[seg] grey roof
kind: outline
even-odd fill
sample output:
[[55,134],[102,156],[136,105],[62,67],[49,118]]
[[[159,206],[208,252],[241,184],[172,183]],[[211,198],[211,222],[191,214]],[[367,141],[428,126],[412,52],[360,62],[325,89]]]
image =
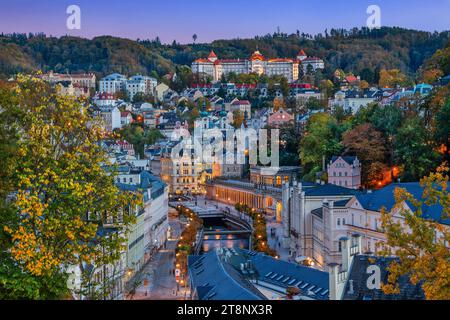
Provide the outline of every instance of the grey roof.
[[[235,299],[235,295],[239,294],[238,289],[242,291],[251,291],[261,297],[260,293],[247,279],[257,280],[259,286],[276,286],[280,292],[285,292],[286,288],[291,287],[298,287],[302,295],[307,295],[314,299],[323,300],[327,300],[329,295],[329,280],[327,272],[322,271],[297,264],[279,260],[264,254],[238,248],[231,249],[222,249],[230,253],[226,262],[222,261],[218,256],[217,251],[210,252],[204,256],[192,256],[190,262],[190,275],[197,277],[204,273],[205,275],[203,279],[194,278],[194,283],[202,284],[207,283],[216,294],[217,299]],[[234,288],[234,292],[227,286],[224,287],[222,283],[222,277],[217,271],[217,264],[221,264],[225,272],[239,283],[240,288]],[[252,268],[241,270],[241,265],[245,263],[250,264]],[[201,291],[206,289],[201,287],[197,292],[200,300],[202,298]],[[214,273],[214,277],[206,271],[211,269]],[[212,259],[209,255],[214,255],[216,259]],[[198,275],[195,273],[201,270],[204,270]],[[210,295],[209,291],[203,294]]]
[[331,160],[333,162],[334,162],[339,159],[337,158],[342,158],[344,161],[350,165],[354,165],[353,164],[357,157],[355,156],[333,156]]
[[[261,253],[256,253],[248,255],[258,275],[258,280],[269,282],[279,286],[286,287],[294,286],[298,287],[303,295],[307,295],[309,291],[312,292],[311,299],[328,300],[329,284],[329,273],[294,263],[290,263],[285,261],[279,260]],[[272,279],[274,274],[278,275]],[[239,250],[244,252],[247,250]]]
[[[424,300],[424,294],[420,284],[414,285],[411,283],[408,276],[403,276],[398,279],[398,283],[400,288],[400,293],[392,295],[383,293],[382,289],[369,289],[367,286],[367,281],[371,273],[367,273],[367,268],[371,265],[375,265],[379,266],[381,273],[381,283],[387,283],[389,273],[387,268],[391,262],[398,258],[388,257],[381,257],[362,255],[357,255],[354,258],[344,290],[343,299],[346,300]],[[350,290],[352,285],[353,291]]]
[[[419,182],[412,182],[410,183],[395,183],[387,186],[379,190],[374,191],[371,193],[357,193],[356,198],[365,209],[373,211],[380,211],[383,207],[389,211],[395,206],[394,191],[397,188],[403,188],[413,195],[416,200],[421,200],[424,189]],[[442,213],[443,209],[440,204],[435,204],[431,205],[426,205],[422,206],[423,217],[431,219],[443,224],[450,225],[450,219],[442,219]],[[414,208],[410,203],[407,204],[411,207]]]
[[141,184],[135,184],[115,183],[120,190],[125,191],[132,191],[134,192],[139,191],[143,193],[144,201],[148,201],[149,200],[147,192],[143,192],[142,191],[151,188],[151,199],[155,199],[164,193],[164,188],[165,190],[166,185],[161,179],[153,175],[145,170],[140,171],[140,176]]
[[216,250],[213,250],[201,256],[189,256],[188,261],[189,275],[192,287],[197,292],[198,300],[263,300],[267,298],[263,295],[246,280],[239,272],[229,265],[220,260]]
[[351,196],[360,193],[356,190],[330,184],[326,184],[324,185],[320,185],[316,187],[312,187],[305,189],[305,195],[308,196],[344,196],[346,195]]

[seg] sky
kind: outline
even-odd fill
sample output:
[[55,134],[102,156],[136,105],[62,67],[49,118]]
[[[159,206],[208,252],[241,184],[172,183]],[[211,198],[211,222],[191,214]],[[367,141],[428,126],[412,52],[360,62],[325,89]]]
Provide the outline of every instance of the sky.
[[[301,32],[316,34],[326,29],[360,27],[366,25],[366,21],[369,16],[366,12],[368,6],[374,4],[381,8],[381,26],[395,26],[428,31],[436,31],[450,30],[450,0],[369,0],[347,0],[343,1],[327,0],[186,0],[0,0],[0,32],[7,33],[17,32],[21,33],[40,32],[55,36],[70,35],[88,38],[104,35],[110,35],[133,39],[153,39],[157,36],[165,43],[170,43],[174,40],[183,43],[192,42],[192,34],[197,34],[198,38],[197,42],[209,42],[219,39],[246,38],[275,32],[279,26],[280,32],[289,33]],[[65,24],[69,16],[65,11],[69,5],[79,5],[81,13],[81,30],[69,30]]]

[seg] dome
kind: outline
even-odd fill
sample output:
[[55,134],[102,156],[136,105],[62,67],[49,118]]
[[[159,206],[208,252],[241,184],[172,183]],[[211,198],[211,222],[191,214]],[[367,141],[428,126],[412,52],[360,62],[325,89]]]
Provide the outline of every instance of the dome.
[[250,60],[253,61],[257,60],[262,61],[266,60],[265,59],[263,55],[258,51],[258,50],[254,52],[251,56]]

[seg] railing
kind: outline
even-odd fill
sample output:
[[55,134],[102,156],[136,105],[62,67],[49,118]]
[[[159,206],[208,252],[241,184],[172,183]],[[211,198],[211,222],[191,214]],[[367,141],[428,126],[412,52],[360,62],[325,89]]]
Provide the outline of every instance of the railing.
[[197,234],[196,241],[194,249],[194,255],[198,255],[199,254],[202,247],[203,240],[204,236],[204,228],[202,227]]

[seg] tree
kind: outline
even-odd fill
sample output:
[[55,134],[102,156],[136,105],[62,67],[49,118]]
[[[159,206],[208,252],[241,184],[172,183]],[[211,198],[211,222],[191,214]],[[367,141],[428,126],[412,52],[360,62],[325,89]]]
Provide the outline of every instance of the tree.
[[434,150],[430,142],[431,140],[420,119],[416,117],[406,119],[399,129],[395,139],[395,152],[396,162],[404,166],[403,180],[416,181],[423,177],[436,167],[438,156]]
[[387,150],[385,138],[382,133],[377,131],[371,124],[367,123],[357,126],[343,134],[343,143],[345,150],[345,154],[352,155],[356,155],[362,163],[362,179],[364,184],[369,185],[375,184],[373,177],[380,177],[381,174],[387,159]]
[[336,120],[330,115],[326,113],[318,113],[313,115],[312,115],[307,124],[306,131],[301,140],[299,154],[300,152],[300,159],[305,173],[309,173],[320,170],[323,158],[329,158],[333,155],[339,154],[343,145],[340,144],[340,132],[337,130],[338,126]]
[[[427,300],[450,300],[450,251],[447,246],[450,239],[449,229],[439,222],[450,219],[450,197],[447,187],[449,178],[448,173],[448,168],[441,166],[433,173],[421,180],[421,184],[424,189],[422,199],[417,199],[404,189],[398,187],[395,191],[395,205],[392,211],[382,210],[382,227],[386,235],[387,242],[383,244],[381,254],[386,255],[394,255],[398,257],[397,261],[393,261],[388,268],[389,274],[388,281],[382,285],[382,290],[388,294],[399,293],[398,278],[404,275],[408,275],[412,284],[421,284]],[[442,207],[441,215],[432,217],[427,214],[426,207],[437,205]]]
[[384,87],[389,87],[404,86],[408,84],[409,82],[407,78],[400,70],[396,69],[387,70],[383,68],[380,72],[379,86]]
[[150,145],[155,143],[159,139],[163,137],[160,131],[156,129],[144,129],[142,124],[136,124],[134,123],[123,127],[119,130],[119,134],[121,138],[132,144],[137,154],[142,158],[144,157],[144,151],[145,145]]
[[[9,205],[8,214],[2,214],[0,278],[0,294],[5,298],[35,299],[60,298],[68,295],[67,274],[70,267],[88,264],[96,265],[100,246],[92,245],[104,241],[96,235],[107,219],[115,222],[122,221],[121,228],[126,229],[134,220],[134,215],[123,209],[138,203],[131,194],[119,192],[113,181],[113,176],[105,171],[103,165],[109,162],[99,143],[103,136],[101,126],[89,113],[87,104],[74,98],[56,95],[46,83],[37,78],[19,75],[13,89],[0,91],[3,112],[9,115],[9,127],[16,128],[20,137],[17,141],[17,156],[13,157],[15,171],[11,172],[12,184],[8,187],[13,192]],[[110,257],[116,257],[123,249],[125,237],[118,237],[109,243]]]
[[444,146],[444,156],[446,161],[450,164],[450,106],[450,98],[448,98],[446,105],[439,110],[436,114],[436,126],[434,135],[437,142]]

